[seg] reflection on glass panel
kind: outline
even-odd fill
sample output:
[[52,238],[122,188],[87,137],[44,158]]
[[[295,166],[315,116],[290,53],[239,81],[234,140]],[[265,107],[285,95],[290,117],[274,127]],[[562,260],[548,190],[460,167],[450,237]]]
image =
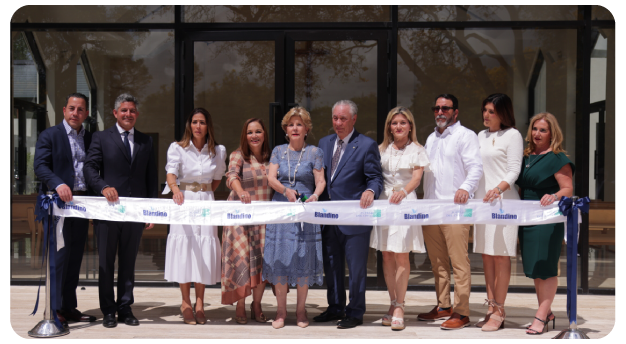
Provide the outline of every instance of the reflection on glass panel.
[[[216,141],[220,144],[225,146],[228,154],[238,148],[240,142],[241,126],[247,119],[254,117],[261,118],[267,127],[269,123],[269,103],[274,102],[275,94],[275,49],[273,41],[205,41],[194,43],[194,107],[204,107],[211,113]],[[222,182],[217,190],[216,197],[225,199],[227,194],[219,194],[229,191]]]
[[594,20],[614,20],[614,17],[612,13],[606,8],[602,6],[597,5],[593,5],[595,6],[592,6],[592,14],[591,19]]
[[15,35],[12,46],[13,95],[12,97],[36,104],[38,103],[38,70],[27,40],[26,39],[24,33],[20,32]]
[[577,20],[578,6],[574,5],[538,5],[534,6],[518,5],[436,5],[427,6],[425,5],[400,5],[398,11],[399,21],[412,22],[455,21],[529,21],[552,20]]
[[[480,108],[483,99],[491,94],[499,92],[509,95],[513,101],[517,128],[525,137],[529,119],[535,112],[546,111],[553,113],[557,118],[565,137],[564,145],[570,158],[574,156],[575,142],[576,30],[499,29],[495,30],[469,29],[452,30],[430,29],[400,30],[398,40],[398,104],[409,108],[415,116],[417,140],[423,144],[435,126],[434,117],[430,108],[439,93],[452,93],[459,99],[459,119],[463,125],[477,132],[484,129]],[[524,276],[518,256],[512,260],[513,268],[512,286],[531,283]],[[482,271],[482,260],[479,254],[469,253],[473,271]],[[471,283],[478,285],[484,284],[484,278],[481,276]],[[416,265],[421,266],[426,258],[425,254]],[[421,270],[411,271],[415,275]],[[470,243],[470,252],[474,249]]]
[[592,40],[595,41],[592,47],[590,65],[590,117],[589,130],[590,138],[589,143],[590,165],[589,178],[589,197],[594,201],[590,204],[589,219],[589,288],[615,288],[615,201],[616,197],[615,182],[615,159],[616,155],[615,138],[615,33],[615,29],[592,28]]
[[174,23],[174,5],[152,5],[148,6],[142,5],[96,5],[92,6],[82,5],[31,5],[22,7],[15,12],[11,20],[12,23],[21,23],[25,22],[34,23]]
[[[146,32],[67,32],[57,31],[51,32],[37,31],[32,33],[45,69],[45,80],[47,100],[44,107],[30,103],[16,97],[13,100],[15,109],[13,144],[17,151],[14,166],[15,173],[19,178],[14,189],[22,193],[28,192],[35,193],[36,180],[30,176],[37,132],[60,123],[63,119],[62,111],[67,94],[79,91],[89,92],[87,75],[91,75],[95,85],[100,85],[96,102],[98,130],[107,129],[116,123],[112,113],[115,98],[124,91],[138,97],[138,109],[140,114],[137,120],[136,128],[152,137],[157,153],[157,168],[159,172],[159,181],[165,182],[165,159],[168,146],[174,139],[174,31],[154,31]],[[153,229],[144,233],[137,262],[137,280],[162,280],[167,226],[158,224]],[[19,233],[12,230],[12,240],[18,252],[12,263],[23,262],[21,246],[28,245],[26,238],[22,240]],[[36,202],[34,196],[16,196],[12,198],[12,205],[24,204],[25,209]],[[95,246],[88,244],[85,260],[90,262],[90,270],[97,266]],[[12,265],[13,276],[30,276],[27,265]],[[32,256],[39,254],[40,246],[34,246]],[[80,62],[83,55],[89,60],[88,65]],[[88,278],[95,278],[93,270]],[[90,233],[89,242],[94,239]]]
[[337,100],[349,99],[355,102],[359,109],[357,122],[355,126],[358,131],[376,140],[377,78],[377,41],[297,41],[295,45],[295,102],[304,107],[311,113],[313,124],[313,129],[309,134],[307,141],[316,145],[320,138],[333,133],[331,118],[331,108]]
[[183,6],[184,21],[188,22],[221,23],[219,22],[242,23],[293,22],[377,22],[390,21],[390,6],[382,6],[345,5],[333,6],[327,5],[305,6],[259,5],[201,6]]

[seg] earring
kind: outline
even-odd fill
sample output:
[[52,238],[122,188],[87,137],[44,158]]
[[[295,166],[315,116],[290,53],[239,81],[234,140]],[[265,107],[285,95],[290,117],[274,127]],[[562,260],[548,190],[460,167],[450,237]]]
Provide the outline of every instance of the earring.
[[308,138],[308,133],[306,133],[304,137],[306,141],[307,136]]
[[285,136],[285,138],[287,142],[291,141],[289,139],[289,137],[286,133]]

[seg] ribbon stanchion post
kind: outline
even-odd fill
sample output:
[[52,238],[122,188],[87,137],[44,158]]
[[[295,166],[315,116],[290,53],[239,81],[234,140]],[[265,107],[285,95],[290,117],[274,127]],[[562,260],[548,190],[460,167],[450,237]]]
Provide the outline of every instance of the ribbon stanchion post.
[[579,230],[578,221],[579,210],[585,213],[589,213],[589,197],[580,198],[574,195],[572,198],[563,197],[559,203],[559,209],[567,218],[567,290],[567,308],[569,327],[556,335],[553,339],[590,339],[587,335],[577,328],[577,260],[578,254],[577,250],[578,242],[578,234]]
[[[56,231],[54,224],[53,209],[53,203],[64,203],[58,199],[58,194],[53,194],[50,192],[46,195],[41,195],[38,201],[40,208],[40,214],[38,214],[38,220],[43,220],[44,236],[44,253],[41,258],[45,260],[46,269],[45,300],[45,307],[43,319],[27,333],[30,337],[47,338],[61,336],[69,334],[69,330],[63,327],[56,315],[56,311],[52,306],[52,294],[55,290],[51,276],[54,275],[54,271],[51,267],[51,261],[57,248],[55,239]],[[38,307],[39,293],[38,294],[37,301],[32,316],[36,313]]]

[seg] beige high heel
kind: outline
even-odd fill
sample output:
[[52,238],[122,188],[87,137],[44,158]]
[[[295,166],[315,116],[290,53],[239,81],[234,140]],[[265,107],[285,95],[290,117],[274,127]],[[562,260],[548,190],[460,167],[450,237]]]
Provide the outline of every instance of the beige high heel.
[[504,321],[506,316],[503,305],[498,303],[494,300],[490,300],[490,305],[494,311],[490,316],[490,320],[495,320],[497,323],[497,325],[490,325],[487,323],[482,326],[482,330],[487,332],[492,331],[496,331],[500,329],[504,329]]
[[[207,321],[204,311],[204,309],[200,310],[202,311],[196,311],[195,313],[195,317],[197,324],[205,324]],[[198,304],[194,304],[194,310],[196,310],[196,305]]]
[[[392,323],[392,319],[393,315],[387,314],[382,317],[382,325],[385,326],[391,326]],[[396,302],[395,298],[394,300],[391,300],[390,304],[391,306],[395,306]]]
[[183,317],[184,323],[194,325],[196,325],[196,319],[195,319],[193,310],[190,308],[183,308],[183,305],[181,305],[180,310]]
[[[400,317],[392,317],[391,328],[392,330],[396,330],[396,331],[400,330],[404,330],[406,326],[404,322],[404,317],[398,318]],[[404,314],[404,308],[405,302],[401,303],[395,302],[394,305],[395,307],[400,308],[402,309]]]
[[[493,310],[492,312],[488,312],[485,317],[475,324],[475,326],[480,328],[482,327],[489,321],[490,317],[493,313]],[[483,305],[484,306],[490,305],[490,302],[496,300],[486,299]]]

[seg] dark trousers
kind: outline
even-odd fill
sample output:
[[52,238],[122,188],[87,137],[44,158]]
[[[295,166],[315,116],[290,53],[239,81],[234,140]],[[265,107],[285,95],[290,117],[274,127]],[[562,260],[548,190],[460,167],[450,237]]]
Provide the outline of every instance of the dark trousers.
[[[145,223],[126,222],[98,221],[95,225],[99,258],[99,280],[98,278],[100,308],[104,315],[118,313],[118,315],[125,315],[131,311],[130,307],[134,302],[133,294],[135,271],[135,263]],[[114,273],[116,252],[118,257],[117,292],[117,302],[114,293]]]
[[[362,320],[366,307],[365,299],[367,268],[367,260],[369,251],[370,231],[361,234],[345,235],[337,226],[325,225],[322,230],[323,260],[327,289],[328,312],[333,313],[343,313],[347,316]],[[349,303],[346,307],[345,278],[345,261],[348,265],[349,275]]]
[[57,311],[64,310],[72,310],[77,308],[77,301],[76,290],[79,280],[80,269],[83,257],[85,244],[88,232],[89,221],[88,219],[65,217],[63,227],[63,233],[64,247],[55,253],[56,273],[56,296],[57,304],[51,307]]

